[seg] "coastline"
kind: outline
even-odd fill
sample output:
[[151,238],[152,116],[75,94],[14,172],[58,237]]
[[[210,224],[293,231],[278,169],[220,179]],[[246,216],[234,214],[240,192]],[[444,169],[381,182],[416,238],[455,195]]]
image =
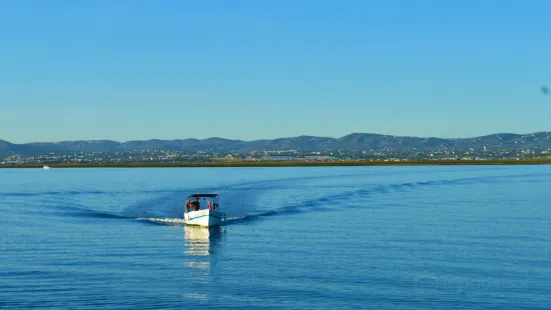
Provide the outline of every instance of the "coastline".
[[[267,162],[238,161],[226,162],[202,162],[192,163],[188,162],[170,163],[107,163],[103,164],[87,163],[46,164],[52,168],[160,168],[162,167],[171,168],[182,167],[180,168],[207,167],[290,167],[345,166],[427,166],[450,165],[546,165],[551,164],[551,158],[536,158],[534,159],[506,160],[425,160],[381,161],[344,161],[322,162],[313,162],[287,161],[279,162],[275,161]],[[42,168],[44,164],[9,164],[0,166],[0,168]]]

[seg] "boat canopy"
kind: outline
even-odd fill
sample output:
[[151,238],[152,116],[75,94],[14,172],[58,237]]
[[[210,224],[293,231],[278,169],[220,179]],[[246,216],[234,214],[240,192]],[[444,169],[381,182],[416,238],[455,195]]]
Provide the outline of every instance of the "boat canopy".
[[191,195],[187,198],[216,198],[219,196],[216,194],[194,194],[192,195]]

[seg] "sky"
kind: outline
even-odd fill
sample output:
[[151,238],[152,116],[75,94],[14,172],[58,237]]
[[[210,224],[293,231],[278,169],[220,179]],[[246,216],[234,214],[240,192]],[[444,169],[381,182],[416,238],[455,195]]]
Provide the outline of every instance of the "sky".
[[307,135],[339,137],[352,133],[375,133],[395,135],[452,138],[477,136],[501,132],[527,133],[551,130],[551,96],[542,93],[542,85],[551,86],[551,1],[545,0],[401,0],[350,0],[182,1],[178,0],[150,1],[40,1],[12,0],[0,2],[0,139],[18,143],[50,141],[106,139],[120,141],[149,139],[222,138],[249,140]]

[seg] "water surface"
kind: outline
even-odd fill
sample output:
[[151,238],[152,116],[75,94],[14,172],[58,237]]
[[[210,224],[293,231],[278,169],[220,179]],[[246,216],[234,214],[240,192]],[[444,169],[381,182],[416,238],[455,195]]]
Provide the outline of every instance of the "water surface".
[[[551,190],[551,166],[463,166],[459,167],[295,167],[273,168],[188,168],[0,169],[0,308],[103,309],[278,308],[305,309],[548,309],[551,304]],[[221,195],[221,206],[231,220],[219,230],[194,229],[171,224],[171,220],[181,218],[186,196],[197,192],[215,192]]]

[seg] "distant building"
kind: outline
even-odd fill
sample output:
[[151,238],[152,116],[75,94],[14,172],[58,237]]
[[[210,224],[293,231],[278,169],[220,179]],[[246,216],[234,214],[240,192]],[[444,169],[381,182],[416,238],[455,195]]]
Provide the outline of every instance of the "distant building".
[[335,160],[335,158],[330,156],[318,155],[308,155],[303,157],[307,160],[322,161],[331,161]]
[[265,160],[274,161],[290,161],[295,160],[298,158],[295,156],[281,155],[278,155],[274,156],[267,156],[264,158]]

